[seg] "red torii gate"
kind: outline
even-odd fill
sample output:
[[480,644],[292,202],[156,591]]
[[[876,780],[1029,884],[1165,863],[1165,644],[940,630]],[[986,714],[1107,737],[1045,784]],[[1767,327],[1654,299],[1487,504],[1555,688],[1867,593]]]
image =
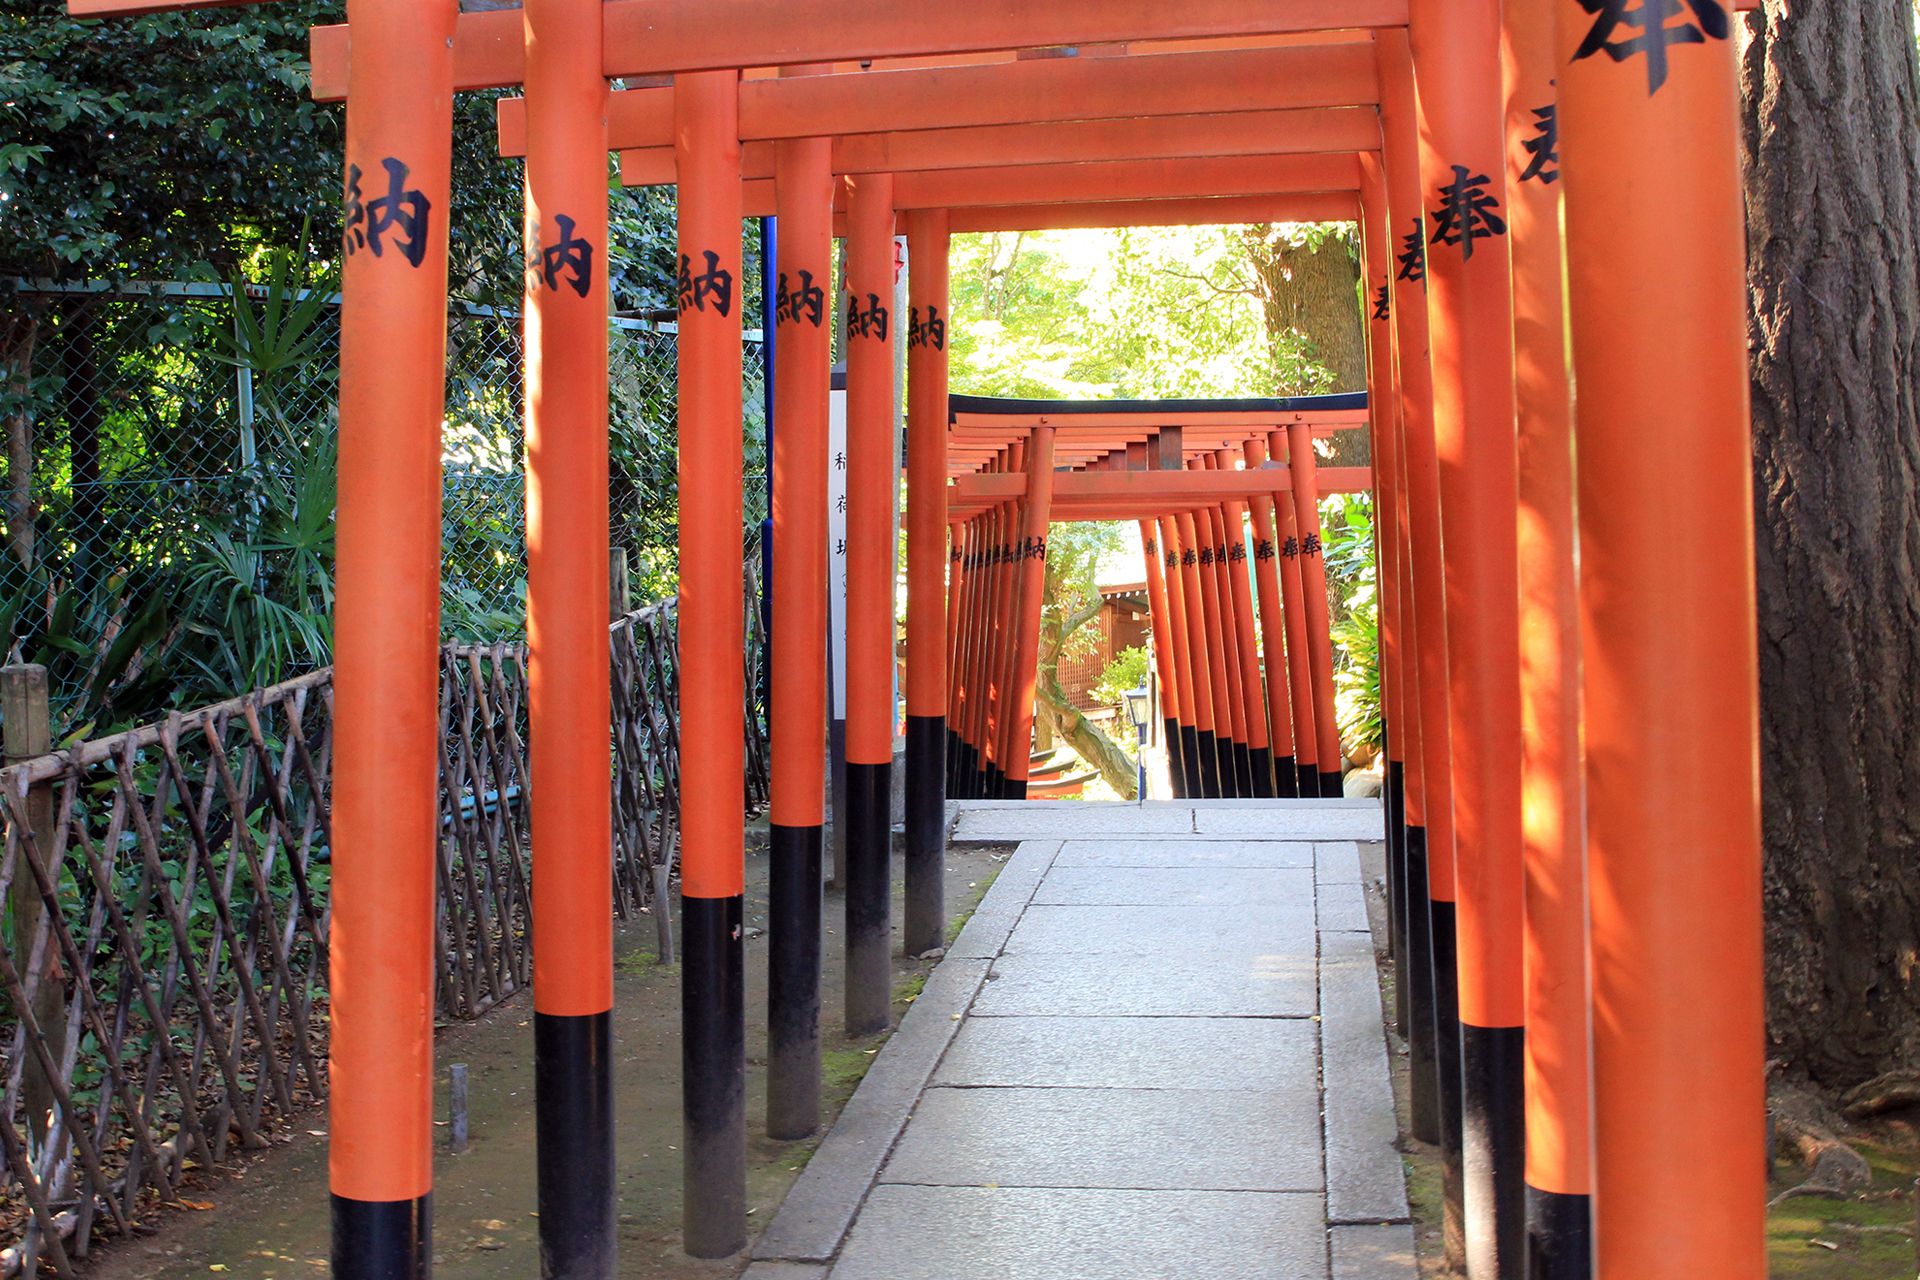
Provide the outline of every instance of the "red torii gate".
[[[948,660],[955,675],[948,708],[965,768],[949,765],[955,795],[1024,798],[1034,678],[1028,640],[1038,629],[1037,603],[1045,556],[1028,554],[1050,520],[1135,520],[1148,553],[1148,585],[1167,700],[1175,709],[1166,727],[1179,795],[1249,798],[1337,794],[1340,771],[1294,773],[1295,724],[1306,762],[1316,760],[1315,745],[1337,759],[1339,748],[1332,707],[1331,651],[1319,554],[1318,494],[1365,491],[1373,487],[1368,468],[1318,469],[1309,442],[1314,436],[1365,426],[1366,411],[1352,397],[1227,401],[1038,402],[953,397],[949,456],[954,479],[946,505],[960,573],[1013,574],[1021,601],[1033,592],[1034,610],[1016,613],[1010,685],[977,668],[980,631],[979,594],[956,582],[962,596]],[[1208,605],[1184,610],[1182,626],[1223,674],[1202,696],[1205,672],[1179,675],[1165,627],[1169,604],[1155,548],[1157,522],[1166,522],[1166,574]],[[1289,699],[1287,678],[1261,683],[1248,565],[1258,577],[1266,630],[1264,671],[1294,676],[1301,696]],[[1289,651],[1282,657],[1276,562],[1287,568]],[[1285,743],[1284,777],[1274,774],[1268,720]],[[1254,515],[1257,548],[1250,559],[1243,534],[1249,505]],[[1277,537],[1273,517],[1277,505],[1290,532],[1298,516],[1299,536]],[[1282,470],[1264,461],[1269,444],[1293,463]],[[1218,733],[1213,702],[1229,730]]]
[[[588,268],[605,215],[582,175],[605,153],[604,78],[673,73],[675,168],[682,190],[682,602],[687,839],[689,1249],[713,1253],[738,1243],[739,1032],[739,610],[732,553],[738,522],[738,221],[742,205],[739,68],[936,57],[1025,47],[1373,29],[1380,58],[1380,159],[1365,163],[1368,284],[1378,295],[1373,363],[1376,401],[1382,475],[1387,689],[1407,797],[1398,903],[1412,953],[1412,1038],[1438,1077],[1438,1112],[1414,1117],[1439,1131],[1471,1275],[1517,1276],[1525,1246],[1524,1186],[1540,1191],[1535,1246],[1549,1275],[1584,1273],[1588,1193],[1598,1190],[1597,1263],[1606,1278],[1760,1274],[1761,1027],[1751,532],[1735,103],[1727,10],[1714,0],[1651,9],[1558,0],[1558,50],[1539,13],[1479,0],[1195,0],[1179,7],[1077,0],[967,12],[897,0],[530,0],[521,14],[456,15],[453,0],[350,0],[347,253],[343,280],[332,1149],[337,1275],[413,1276],[429,1266],[435,556],[450,100],[456,86],[528,83],[529,220],[542,265],[529,291],[530,606],[538,713],[584,719],[536,752],[537,903],[542,1130],[572,1124],[565,1168],[542,1152],[542,1225],[550,1275],[610,1275],[612,1235],[604,1034],[602,904],[607,880],[591,728],[605,697],[566,675],[604,670],[564,594],[590,565],[596,628],[603,557],[544,488],[591,486],[597,389],[548,387],[604,359],[562,341],[605,316]],[[1008,134],[959,140],[982,165],[1021,153],[1043,164],[1088,134],[1173,153],[1190,134],[1159,127],[1077,129],[1013,147]],[[848,222],[855,235],[896,204],[886,166],[943,153],[870,143]],[[1591,929],[1593,1185],[1586,1179],[1584,1037],[1576,935]],[[1684,502],[1721,536],[1668,556],[1655,516]],[[1555,300],[1563,251],[1576,401],[1569,444]],[[1565,156],[1564,237],[1539,199],[1556,146]],[[204,6],[157,0],[71,0],[79,16]],[[831,174],[833,147],[795,139],[794,176]],[[928,600],[909,636],[909,665],[935,671]],[[1579,587],[1574,584],[1569,447],[1578,452]],[[911,520],[909,554],[924,570],[938,522]],[[930,249],[953,224],[914,215]],[[1658,459],[1641,442],[1648,421],[1667,424]]]

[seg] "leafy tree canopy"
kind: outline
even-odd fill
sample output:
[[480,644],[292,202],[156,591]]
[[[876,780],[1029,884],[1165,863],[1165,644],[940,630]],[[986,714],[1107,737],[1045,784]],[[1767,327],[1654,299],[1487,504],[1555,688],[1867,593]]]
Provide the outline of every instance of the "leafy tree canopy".
[[0,277],[168,277],[225,270],[246,240],[285,246],[297,237],[304,217],[313,214],[321,244],[337,239],[342,119],[341,107],[310,101],[306,55],[308,26],[343,20],[339,3],[287,3],[236,12],[173,14],[105,21],[69,19],[60,0],[0,0],[0,259]]
[[953,389],[972,394],[1073,398],[1267,395],[1318,384],[1323,378],[1303,343],[1270,340],[1252,255],[1268,238],[1293,234],[1318,240],[1340,233],[1323,227],[1273,228],[1201,227],[956,235],[952,249]]
[[[61,0],[0,0],[0,279],[221,279],[266,248],[292,248],[309,216],[316,256],[329,257],[340,233],[344,106],[311,101],[308,28],[346,20],[341,0],[292,0],[256,7],[106,20],[71,20]],[[497,155],[493,101],[508,90],[457,94],[455,102],[450,293],[487,304],[515,304],[521,287],[522,165]],[[671,305],[672,192],[624,191],[611,176],[615,309],[632,312]]]

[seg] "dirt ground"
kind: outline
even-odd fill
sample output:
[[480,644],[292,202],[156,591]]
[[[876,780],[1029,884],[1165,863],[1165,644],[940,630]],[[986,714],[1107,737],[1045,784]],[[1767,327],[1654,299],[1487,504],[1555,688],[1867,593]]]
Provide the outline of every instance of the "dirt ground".
[[[535,1211],[531,994],[523,992],[476,1021],[447,1027],[437,1036],[438,1114],[445,1121],[448,1065],[465,1062],[470,1070],[470,1150],[460,1157],[442,1150],[435,1161],[435,1272],[443,1280],[521,1280],[539,1274]],[[642,917],[616,927],[615,1005],[617,1160],[623,1184],[620,1203],[621,1275],[636,1280],[700,1280],[738,1276],[746,1255],[711,1263],[689,1259],[681,1252],[679,969],[657,965],[653,921]],[[97,1246],[83,1273],[91,1280],[167,1280],[221,1274],[240,1280],[286,1280],[327,1275],[329,1234],[324,1107],[301,1116],[291,1139],[227,1173],[205,1176],[183,1198],[193,1206],[166,1215],[154,1234]],[[774,1142],[764,1135],[767,862],[763,827],[747,853],[746,942],[750,1230],[768,1221],[818,1141]],[[885,1035],[849,1041],[843,1033],[843,896],[829,889],[823,987],[824,1133],[865,1072]],[[951,938],[1009,856],[1010,847],[972,846],[949,850],[946,875]],[[895,1025],[935,962],[895,958]],[[894,857],[894,932],[901,915],[901,862]]]

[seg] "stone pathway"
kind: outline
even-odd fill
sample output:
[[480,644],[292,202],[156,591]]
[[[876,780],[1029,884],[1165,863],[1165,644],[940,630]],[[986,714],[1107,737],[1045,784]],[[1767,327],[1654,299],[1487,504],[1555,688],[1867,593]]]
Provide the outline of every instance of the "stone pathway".
[[1134,805],[1043,802],[961,805],[953,839],[1022,842],[756,1246],[748,1280],[1406,1280],[1415,1275],[1359,845],[1382,837],[1376,801],[1242,801]]

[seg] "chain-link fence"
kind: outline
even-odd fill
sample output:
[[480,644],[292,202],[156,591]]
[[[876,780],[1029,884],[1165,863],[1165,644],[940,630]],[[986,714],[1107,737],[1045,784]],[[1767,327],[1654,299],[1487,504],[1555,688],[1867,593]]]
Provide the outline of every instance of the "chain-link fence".
[[[303,318],[290,300],[273,313],[263,292],[247,301],[256,326],[274,316],[280,328],[264,337],[239,324],[230,291],[220,285],[63,286],[13,297],[14,311],[36,317],[25,341],[0,354],[0,419],[8,434],[0,507],[0,635],[9,635],[10,660],[45,661],[53,672],[58,716],[68,729],[117,723],[284,679],[329,660],[333,459],[337,396],[337,307],[331,299]],[[521,327],[519,315],[457,302],[449,310],[443,509],[443,635],[457,641],[488,644],[523,634],[525,579]],[[661,599],[675,590],[676,446],[674,325],[644,320],[610,319],[610,498],[612,546],[626,550],[633,600]],[[742,356],[747,530],[756,530],[767,509],[760,334],[749,331]]]

